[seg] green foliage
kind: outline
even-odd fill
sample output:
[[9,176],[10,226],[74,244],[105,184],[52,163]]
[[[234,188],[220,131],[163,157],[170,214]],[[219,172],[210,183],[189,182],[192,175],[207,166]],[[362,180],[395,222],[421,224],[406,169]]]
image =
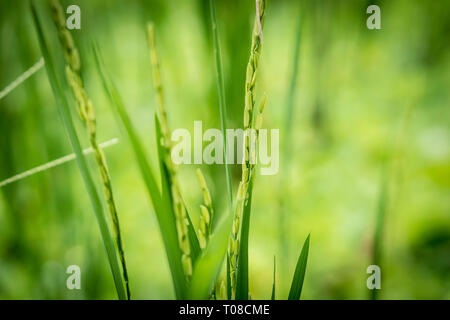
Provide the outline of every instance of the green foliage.
[[[204,129],[242,128],[243,110],[256,111],[254,103],[266,91],[269,98],[263,126],[280,130],[280,173],[275,176],[259,176],[259,166],[255,169],[250,211],[239,212],[236,275],[239,297],[255,299],[288,298],[295,266],[309,229],[315,237],[299,299],[448,299],[449,204],[449,137],[448,43],[444,41],[448,28],[448,2],[398,1],[380,4],[383,30],[368,30],[365,25],[367,4],[350,1],[269,1],[264,29],[264,42],[255,79],[257,88],[250,96],[244,85],[249,58],[256,1],[113,1],[104,7],[100,1],[81,0],[81,30],[69,30],[80,53],[82,83],[95,108],[98,142],[116,140],[116,144],[104,151],[116,199],[134,299],[206,298],[232,299],[230,255],[225,252],[236,208],[229,209],[230,184],[233,188],[234,207],[237,196],[235,182],[242,179],[239,165],[229,164],[227,177],[224,165],[182,165],[177,168],[177,184],[185,207],[192,273],[188,280],[180,248],[180,235],[174,222],[171,166],[155,136],[166,135],[171,129],[184,128],[192,134],[192,121],[202,120]],[[126,289],[115,236],[93,153],[79,154],[90,145],[64,72],[65,52],[75,64],[76,56],[61,45],[46,1],[33,1],[38,14],[34,18],[28,0],[0,1],[0,262],[0,299],[126,299]],[[162,71],[161,77],[169,122],[162,119],[152,81],[145,27],[147,21],[155,21]],[[117,86],[105,95],[90,45],[91,37],[98,40],[107,69]],[[82,269],[82,290],[67,290],[65,269],[73,263]],[[382,290],[368,290],[366,268],[373,263],[382,267]],[[203,170],[213,204],[206,214],[198,208],[205,203],[195,172]],[[407,108],[412,111],[398,144],[393,131]],[[110,101],[118,96],[126,115],[119,116],[119,108]],[[203,235],[199,232],[212,215],[214,223]],[[23,174],[38,166],[44,169],[23,178]],[[73,161],[47,166],[69,156]],[[59,27],[70,16],[64,9]],[[389,171],[382,173],[385,160],[389,159]],[[132,133],[127,132],[126,124],[132,125]],[[22,177],[8,184],[10,177]],[[260,39],[259,24],[255,41]]]
[[158,221],[172,275],[176,296],[180,299],[186,296],[186,282],[181,261],[181,253],[178,244],[178,238],[175,224],[175,220],[169,193],[165,168],[160,165],[162,184],[162,194],[160,191],[136,132],[126,111],[122,101],[115,87],[103,67],[98,50],[94,49],[96,60],[96,64],[112,106],[115,108],[119,115],[132,146],[146,187],[150,198],[152,201]]
[[71,115],[67,101],[56,76],[55,67],[47,46],[39,18],[35,7],[31,4],[31,9],[34,23],[38,37],[41,50],[44,57],[47,73],[57,104],[74,151],[76,155],[77,162],[85,184],[86,189],[89,195],[99,226],[104,245],[106,250],[111,270],[119,299],[126,299],[123,281],[121,274],[113,241],[109,231],[107,222],[103,214],[102,206],[95,186],[84,156],[82,150]]
[[306,270],[308,256],[309,250],[310,236],[309,234],[303,245],[300,255],[298,259],[293,278],[291,286],[289,293],[288,300],[298,300],[300,299],[304,281]]
[[229,164],[227,163],[228,159],[227,154],[227,142],[226,138],[227,120],[227,114],[226,99],[224,81],[224,76],[223,65],[220,46],[218,26],[217,17],[216,0],[209,0],[210,9],[210,13],[213,39],[214,51],[216,70],[216,77],[219,101],[221,128],[224,139],[223,143],[224,149],[224,157],[227,186],[227,193],[229,205],[229,209],[231,209],[233,200],[232,193],[232,184],[230,168]]

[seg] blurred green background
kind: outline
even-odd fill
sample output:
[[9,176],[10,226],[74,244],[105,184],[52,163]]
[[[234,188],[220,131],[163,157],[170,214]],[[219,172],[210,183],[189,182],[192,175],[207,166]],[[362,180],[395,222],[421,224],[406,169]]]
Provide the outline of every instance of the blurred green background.
[[[351,1],[337,0],[299,1],[271,0],[268,4],[264,29],[264,42],[257,84],[259,97],[266,91],[269,102],[264,113],[264,127],[280,129],[280,171],[276,176],[256,176],[250,232],[250,290],[253,299],[270,299],[274,254],[277,260],[278,298],[285,298],[299,252],[306,235],[311,232],[310,253],[302,299],[365,299],[369,297],[366,269],[372,262],[373,240],[381,191],[385,180],[388,193],[382,240],[382,288],[379,293],[380,299],[450,299],[450,98],[449,1]],[[151,160],[156,160],[153,117],[155,104],[145,27],[147,21],[154,20],[170,127],[193,129],[193,120],[202,120],[204,127],[220,128],[208,0],[171,1],[113,1],[62,1],[65,6],[76,3],[81,7],[81,30],[72,31],[81,53],[87,89],[97,114],[99,142],[118,137],[120,143],[105,150],[118,206],[133,299],[173,299],[174,295],[167,261],[154,213],[138,171],[132,150],[112,112],[93,64],[90,43],[96,39]],[[96,220],[75,161],[0,188],[0,299],[116,299],[116,294]],[[72,152],[45,71],[42,69],[0,101],[0,181],[31,168]],[[254,11],[254,0],[217,0],[218,16],[225,75],[226,94],[230,127],[242,127],[245,71],[248,60]],[[27,1],[0,1],[0,91],[41,57]],[[202,197],[195,175],[196,165],[182,165],[179,169],[183,195],[196,225]],[[203,166],[218,214],[226,209],[226,185],[223,165]],[[61,50],[45,1],[36,1],[54,57],[62,64]],[[299,65],[292,116],[287,115],[287,97],[293,70],[294,46],[299,31],[301,38]],[[82,273],[82,290],[66,290],[66,267],[73,264],[79,265]],[[368,30],[366,8],[371,3],[381,7],[381,30]],[[68,92],[83,145],[88,146],[72,97]],[[240,167],[233,166],[234,190],[240,178]],[[287,130],[287,116],[292,122],[292,130]],[[94,173],[93,158],[88,157]]]

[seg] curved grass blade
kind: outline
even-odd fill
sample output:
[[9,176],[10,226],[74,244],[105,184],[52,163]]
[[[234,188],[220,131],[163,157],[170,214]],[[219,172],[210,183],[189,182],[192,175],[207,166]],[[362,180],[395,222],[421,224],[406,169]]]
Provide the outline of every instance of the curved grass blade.
[[229,231],[231,228],[233,219],[233,215],[227,213],[217,226],[206,247],[198,259],[194,269],[188,294],[188,299],[209,299],[209,296],[213,288],[222,267],[227,247],[229,235]]
[[150,197],[152,201],[165,247],[177,299],[183,299],[187,291],[186,281],[181,262],[181,253],[179,248],[175,220],[170,201],[170,197],[164,195],[166,192],[161,194],[154,176],[148,162],[143,148],[116,88],[108,76],[104,68],[97,48],[94,46],[94,53],[97,67],[107,94],[120,118],[130,141],[134,152],[145,184]]
[[126,294],[124,289],[123,282],[113,240],[109,231],[107,222],[103,214],[102,206],[99,197],[82,151],[81,147],[71,116],[69,107],[63,91],[58,82],[53,62],[48,49],[40,22],[38,16],[37,12],[33,4],[31,4],[32,15],[38,37],[41,50],[46,63],[45,64],[49,80],[62,118],[74,151],[76,155],[77,163],[83,178],[84,183],[90,198],[99,226],[102,238],[107,254],[116,289],[119,299],[126,299]]
[[222,59],[221,55],[219,38],[216,14],[217,13],[215,0],[210,0],[210,8],[211,22],[213,38],[214,50],[216,69],[216,76],[218,92],[221,124],[221,129],[224,141],[223,140],[224,154],[224,159],[227,184],[227,192],[229,204],[229,209],[231,209],[233,201],[232,192],[231,175],[228,162],[227,149],[226,133],[227,125],[227,112],[225,95],[224,78]]
[[[252,192],[254,181],[254,171],[255,166],[250,159],[256,154],[251,146],[253,138],[249,134],[248,138],[244,138],[245,160],[242,166],[242,177],[238,196],[239,208],[242,212],[237,211],[235,217],[235,223],[239,226],[239,220],[242,219],[242,223],[240,232],[237,227],[231,232],[233,241],[230,243],[235,248],[237,240],[239,247],[237,250],[230,245],[231,277],[235,276],[236,283],[235,287],[232,286],[232,296],[240,300],[245,300],[249,299],[248,284],[248,238],[252,197]],[[263,99],[259,108],[255,109],[256,80],[258,62],[260,58],[262,43],[261,28],[265,10],[265,0],[261,1],[256,1],[256,15],[252,35],[252,41],[249,60],[247,66],[245,90],[244,123],[244,130],[252,130],[256,129],[256,141],[258,141],[258,134],[262,121],[262,114],[266,99]],[[259,110],[255,120],[255,110]]]
[[289,294],[288,300],[299,300],[301,295],[306,269],[309,250],[310,234],[309,234],[304,243],[297,263]]

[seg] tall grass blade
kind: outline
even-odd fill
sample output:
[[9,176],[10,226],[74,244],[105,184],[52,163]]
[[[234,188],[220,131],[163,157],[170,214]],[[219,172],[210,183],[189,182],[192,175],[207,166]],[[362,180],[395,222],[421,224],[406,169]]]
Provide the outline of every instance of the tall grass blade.
[[119,299],[126,299],[126,295],[118,261],[113,240],[109,231],[107,222],[103,214],[102,206],[99,197],[82,151],[81,147],[71,116],[69,107],[63,91],[58,82],[52,59],[49,52],[38,16],[37,12],[33,4],[31,4],[31,9],[34,23],[37,33],[40,47],[43,55],[48,76],[56,101],[70,140],[75,153],[78,165],[83,178],[84,183],[89,195],[95,213],[107,254],[116,289]]
[[86,130],[89,142],[94,152],[94,157],[103,188],[103,194],[107,205],[106,207],[111,219],[113,230],[113,234],[116,241],[124,279],[128,299],[130,299],[130,289],[128,279],[128,274],[124,249],[120,227],[119,217],[113,190],[111,178],[106,160],[103,151],[99,148],[97,136],[97,124],[94,106],[86,91],[81,71],[81,58],[71,33],[67,30],[64,9],[59,0],[52,0],[50,4],[53,19],[59,36],[65,59],[65,64],[66,78],[70,87],[77,106],[78,112]]
[[116,88],[104,69],[98,49],[94,45],[94,53],[96,60],[96,64],[104,86],[112,105],[118,113],[129,139],[136,157],[143,179],[154,208],[165,247],[177,299],[182,299],[185,297],[187,285],[181,261],[181,252],[178,243],[177,232],[175,222],[175,218],[167,191],[161,194],[158,185],[148,162],[143,148],[125,108],[121,98],[118,93]]
[[227,113],[224,80],[224,76],[222,60],[220,48],[219,34],[218,29],[216,13],[217,13],[215,0],[210,0],[210,10],[211,22],[213,38],[215,61],[216,69],[216,76],[218,92],[220,112],[221,128],[224,141],[223,145],[224,149],[224,159],[226,176],[227,186],[227,191],[229,206],[231,210],[233,201],[232,194],[232,186],[231,175],[228,162],[227,151],[226,131],[227,127]]
[[[256,1],[256,13],[252,36],[252,42],[246,76],[244,118],[244,130],[251,129],[256,129],[256,136],[249,135],[244,138],[245,157],[242,166],[242,176],[237,198],[239,204],[238,208],[242,210],[242,215],[240,211],[236,211],[234,226],[238,226],[242,219],[239,233],[239,226],[233,229],[230,243],[238,250],[233,249],[234,259],[231,260],[235,273],[236,285],[234,289],[232,284],[232,292],[235,288],[235,298],[239,300],[247,300],[249,296],[248,261],[248,243],[252,195],[255,173],[255,163],[250,160],[256,158],[256,147],[258,140],[259,131],[262,124],[262,115],[267,99],[266,95],[263,96],[259,108],[256,107],[256,78],[262,46],[262,28],[265,12],[266,0]],[[236,261],[238,266],[233,266]],[[230,274],[233,276],[233,269]]]
[[248,245],[249,237],[250,217],[251,211],[252,193],[254,177],[254,173],[251,173],[252,177],[249,182],[248,189],[248,198],[244,205],[242,217],[242,222],[240,238],[239,249],[239,255],[237,268],[236,291],[236,300],[248,300],[249,288],[248,260]]
[[[163,197],[168,195],[169,199],[164,200],[173,203],[171,197],[171,193],[170,191],[172,187],[171,184],[170,174],[168,169],[164,160],[164,156],[165,152],[161,144],[157,142],[161,178],[161,182],[163,193]],[[188,236],[190,245],[192,264],[194,264],[199,255],[201,251],[197,236],[194,229],[190,216],[186,208],[186,216],[188,220]],[[162,141],[162,135],[161,126],[157,115],[155,114],[156,141]]]
[[[199,252],[199,244],[185,204],[182,196],[176,172],[176,165],[172,162],[171,155],[172,142],[170,138],[170,132],[164,100],[163,87],[161,79],[161,73],[158,53],[156,46],[154,27],[153,22],[147,25],[150,60],[152,67],[153,83],[156,94],[156,103],[158,112],[155,115],[156,137],[157,137],[160,171],[163,189],[163,195],[169,196],[175,218],[177,229],[179,244],[182,255],[182,264],[188,281],[192,273],[192,267]],[[192,253],[195,256],[193,260]]]
[[309,234],[303,245],[300,256],[299,256],[294,275],[289,293],[288,300],[300,300],[305,275],[309,250],[310,236]]

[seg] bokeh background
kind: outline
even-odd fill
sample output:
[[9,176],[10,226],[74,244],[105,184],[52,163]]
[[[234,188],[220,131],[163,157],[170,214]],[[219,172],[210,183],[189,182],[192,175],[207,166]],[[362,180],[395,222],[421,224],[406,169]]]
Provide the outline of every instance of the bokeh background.
[[[250,234],[250,290],[253,299],[270,299],[274,256],[276,256],[278,298],[286,298],[296,261],[305,237],[311,232],[310,253],[302,299],[369,299],[366,269],[372,263],[373,241],[380,202],[387,202],[383,223],[381,264],[382,280],[381,299],[450,299],[450,107],[450,54],[448,36],[450,29],[450,3],[446,1],[349,1],[339,0],[299,1],[271,0],[268,5],[264,33],[264,42],[257,84],[259,97],[266,91],[269,100],[264,115],[264,128],[280,129],[280,172],[276,176],[256,176]],[[73,32],[81,54],[87,89],[97,113],[99,142],[118,137],[120,143],[105,150],[111,173],[120,219],[133,299],[173,299],[174,295],[168,265],[154,212],[137,168],[132,150],[113,115],[93,64],[90,42],[98,42],[105,60],[151,159],[156,160],[153,117],[155,104],[145,27],[147,21],[154,20],[170,127],[193,129],[193,120],[202,120],[205,128],[220,128],[218,103],[208,1],[198,0],[174,1],[113,1],[63,1],[64,6],[77,3],[81,9],[81,30]],[[75,162],[71,162],[0,188],[0,299],[116,299],[115,290],[95,217]],[[72,152],[45,71],[41,70],[0,101],[0,180]],[[245,70],[249,52],[254,10],[254,0],[217,0],[220,37],[224,62],[226,95],[230,127],[241,127],[243,115]],[[0,90],[41,58],[28,1],[0,1]],[[196,225],[202,197],[195,175],[196,165],[183,165],[179,169],[183,195]],[[226,186],[223,166],[203,166],[218,215],[226,209]],[[46,1],[35,1],[45,25],[46,37],[58,62],[62,62],[61,51]],[[82,290],[66,290],[66,267],[73,264],[79,265],[82,273]],[[288,93],[293,72],[295,43],[299,33],[301,41],[292,113],[288,109]],[[381,7],[381,30],[368,30],[366,8],[371,3]],[[233,166],[234,190],[240,178],[240,167]],[[86,139],[71,99],[80,138]],[[93,157],[88,157],[94,171]]]

